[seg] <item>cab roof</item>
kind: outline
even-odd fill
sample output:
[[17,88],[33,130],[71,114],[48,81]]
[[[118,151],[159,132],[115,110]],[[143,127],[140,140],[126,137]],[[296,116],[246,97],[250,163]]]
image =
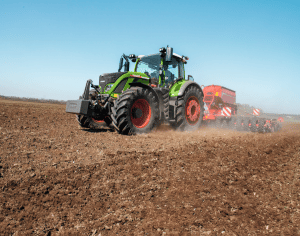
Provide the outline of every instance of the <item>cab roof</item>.
[[[159,53],[155,53],[157,54],[143,55],[139,55],[138,58],[141,58],[146,56],[150,56],[159,55]],[[173,53],[173,56],[183,60],[183,57],[175,53]]]

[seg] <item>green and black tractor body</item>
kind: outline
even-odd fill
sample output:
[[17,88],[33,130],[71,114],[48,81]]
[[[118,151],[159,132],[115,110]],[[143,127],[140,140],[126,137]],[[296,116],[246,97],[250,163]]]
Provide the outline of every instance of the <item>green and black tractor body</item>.
[[[162,123],[168,123],[176,129],[183,130],[190,130],[200,127],[203,117],[203,93],[201,87],[189,76],[185,80],[185,71],[184,66],[187,62],[188,58],[174,53],[171,47],[159,49],[159,53],[146,56],[135,56],[134,54],[127,56],[123,54],[120,60],[119,68],[118,72],[99,75],[99,85],[94,85],[92,81],[87,80],[83,95],[77,100],[73,100],[67,101],[66,112],[76,114],[80,126],[84,128],[100,128],[104,126],[108,126],[123,134],[130,134],[145,133],[149,132]],[[129,71],[129,60],[135,62],[134,71]],[[121,71],[124,66],[124,72]]]

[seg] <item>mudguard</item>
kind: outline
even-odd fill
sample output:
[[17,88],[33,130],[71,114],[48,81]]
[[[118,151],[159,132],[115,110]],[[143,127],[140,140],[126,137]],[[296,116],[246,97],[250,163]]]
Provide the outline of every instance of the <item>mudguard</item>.
[[153,93],[155,96],[158,102],[159,100],[159,98],[157,94],[153,88],[145,84],[141,83],[130,83],[130,85],[129,83],[130,87],[139,87],[146,88],[153,92]]
[[141,87],[149,89],[153,94],[154,94],[159,106],[160,116],[159,114],[159,119],[162,119],[162,117],[167,116],[168,116],[168,114],[166,115],[164,111],[163,94],[167,93],[166,92],[165,89],[162,89],[162,90],[158,88],[153,89],[153,88],[145,84],[141,83],[129,83],[130,87]]
[[192,85],[193,85],[199,88],[203,95],[203,92],[200,86],[196,82],[192,81],[186,81],[181,87],[178,93],[178,96],[182,96],[184,93],[187,87],[188,87]]

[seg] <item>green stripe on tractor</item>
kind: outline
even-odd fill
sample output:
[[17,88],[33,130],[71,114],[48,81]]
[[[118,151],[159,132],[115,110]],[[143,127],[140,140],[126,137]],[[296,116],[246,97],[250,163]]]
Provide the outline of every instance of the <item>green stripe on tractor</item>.
[[174,97],[178,96],[178,94],[180,90],[180,89],[183,85],[183,84],[187,82],[186,80],[181,80],[177,82],[170,88],[169,95],[170,97]]
[[143,77],[149,77],[147,75],[141,72],[128,72],[119,77],[110,89],[109,91],[105,92],[105,88],[102,92],[102,94],[108,94],[112,97],[116,97],[116,94],[122,94],[120,93],[114,93],[114,91],[116,88],[123,80],[128,79],[123,89],[124,92],[126,90],[131,87],[128,85],[134,81],[138,83],[142,83],[148,85],[149,83],[149,79],[137,78],[131,77],[131,75],[135,75]]
[[[161,85],[161,75],[159,75],[159,83],[157,84]],[[163,57],[161,60],[161,65],[163,65]],[[164,86],[164,85],[163,84],[163,86]]]

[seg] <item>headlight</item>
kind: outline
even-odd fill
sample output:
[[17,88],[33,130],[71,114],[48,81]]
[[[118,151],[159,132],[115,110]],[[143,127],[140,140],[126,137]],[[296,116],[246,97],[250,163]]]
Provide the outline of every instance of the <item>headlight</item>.
[[113,84],[107,84],[105,88],[105,92],[108,92],[113,86]]

